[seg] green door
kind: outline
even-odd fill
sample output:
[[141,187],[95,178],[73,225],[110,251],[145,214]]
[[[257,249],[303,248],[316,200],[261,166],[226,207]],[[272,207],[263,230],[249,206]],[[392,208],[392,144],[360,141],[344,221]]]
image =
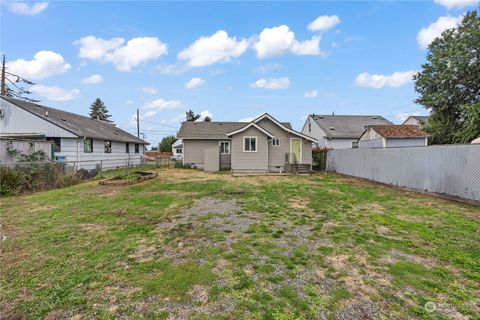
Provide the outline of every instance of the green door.
[[297,163],[301,163],[301,139],[296,138],[292,138],[291,141],[291,150],[292,158],[291,160],[292,162],[296,160]]

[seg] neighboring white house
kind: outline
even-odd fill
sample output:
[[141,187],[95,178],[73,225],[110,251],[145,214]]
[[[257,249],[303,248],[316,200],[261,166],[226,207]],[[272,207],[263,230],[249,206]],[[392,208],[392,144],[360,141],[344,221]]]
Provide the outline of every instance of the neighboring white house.
[[366,127],[364,132],[359,139],[358,144],[359,148],[365,149],[366,148],[376,148],[399,147],[426,146],[428,135],[417,125],[371,125]]
[[302,130],[302,133],[313,137],[318,140],[318,146],[321,148],[342,149],[357,148],[357,142],[367,125],[388,125],[393,123],[377,115],[318,115],[313,114],[308,116]]
[[406,125],[416,125],[421,127],[422,128],[423,128],[425,123],[427,122],[429,117],[427,116],[410,116],[401,124]]
[[90,169],[100,166],[104,168],[115,168],[126,164],[133,165],[141,164],[145,147],[148,143],[121,129],[111,124],[76,114],[8,97],[0,97],[0,135],[13,138],[17,136],[34,135],[53,144],[52,157],[71,165],[77,169],[81,168]]
[[172,158],[173,158],[180,161],[183,160],[183,140],[181,139],[177,139],[172,145],[172,154],[173,154]]

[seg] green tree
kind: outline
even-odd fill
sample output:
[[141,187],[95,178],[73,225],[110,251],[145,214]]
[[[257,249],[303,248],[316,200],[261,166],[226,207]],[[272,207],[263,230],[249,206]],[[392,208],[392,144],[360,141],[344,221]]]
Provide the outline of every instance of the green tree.
[[186,121],[193,122],[199,119],[201,116],[200,114],[196,114],[191,110],[190,110],[186,112]]
[[103,102],[100,98],[98,98],[91,104],[90,108],[90,112],[89,115],[91,119],[95,119],[103,121],[109,123],[114,124],[114,122],[108,119],[112,116],[109,113],[107,108]]
[[159,150],[162,152],[171,152],[173,143],[177,140],[175,136],[165,136],[161,141],[159,144]]
[[434,144],[459,143],[467,143],[480,136],[480,19],[476,10],[466,13],[458,27],[444,31],[441,36],[437,38],[429,45],[427,57],[428,62],[422,65],[422,70],[414,76],[415,84],[415,90],[419,93],[419,97],[416,101],[430,111],[430,116],[425,129],[431,136],[430,142]]

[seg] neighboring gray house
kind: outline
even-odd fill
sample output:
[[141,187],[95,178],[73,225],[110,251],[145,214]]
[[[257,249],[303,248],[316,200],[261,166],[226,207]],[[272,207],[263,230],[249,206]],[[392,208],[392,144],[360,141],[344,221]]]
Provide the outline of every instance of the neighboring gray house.
[[184,152],[183,164],[190,164],[195,167],[210,170],[215,167],[217,163],[205,163],[205,161],[218,161],[218,168],[223,169],[230,169],[234,172],[272,172],[311,171],[312,159],[312,142],[317,142],[314,138],[293,130],[290,123],[282,123],[266,113],[247,123],[243,122],[183,122],[177,137],[183,140]]
[[134,165],[140,164],[143,160],[144,147],[148,143],[111,124],[72,113],[8,97],[0,97],[0,133],[1,137],[10,136],[13,140],[14,136],[22,137],[26,135],[36,136],[36,140],[42,139],[53,144],[52,157],[71,164],[75,163],[76,168],[92,169],[101,164],[105,168],[113,168],[127,164]]
[[375,148],[398,147],[426,146],[428,135],[416,125],[371,125],[366,127],[365,131],[359,139],[359,148]]
[[339,149],[357,148],[357,142],[367,125],[388,125],[393,123],[380,116],[376,115],[317,115],[313,114],[308,116],[302,130],[302,133],[313,137],[318,140],[318,145],[320,148]]
[[424,125],[428,120],[429,116],[410,116],[401,124],[406,125],[416,125],[421,127],[422,129],[424,126]]
[[172,158],[179,161],[183,160],[183,143],[182,139],[177,139],[172,145]]

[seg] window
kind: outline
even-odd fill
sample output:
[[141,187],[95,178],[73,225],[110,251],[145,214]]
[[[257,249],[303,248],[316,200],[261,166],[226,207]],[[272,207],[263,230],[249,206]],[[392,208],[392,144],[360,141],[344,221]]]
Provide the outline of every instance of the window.
[[91,138],[85,138],[84,141],[84,153],[92,153],[93,151],[93,139]]
[[358,142],[357,141],[353,141],[352,144],[352,149],[354,149],[358,148]]
[[176,154],[182,154],[182,148],[176,148],[175,150]]
[[308,124],[309,129],[308,129],[310,133],[311,131],[311,123]]
[[47,137],[46,140],[52,143],[53,143],[53,152],[61,152],[61,138],[57,137],[53,138],[51,137]]
[[220,150],[221,154],[230,154],[230,142],[228,141],[221,141],[220,144]]
[[126,150],[125,148],[127,154],[128,152],[129,154],[129,143],[127,143],[125,144]]
[[112,148],[112,142],[107,140],[105,141],[104,142],[104,152],[107,153],[111,153],[112,149],[111,146]]
[[256,152],[257,150],[257,138],[255,137],[244,137],[244,152]]
[[139,143],[135,144],[135,153],[139,153],[139,144],[137,144]]
[[279,146],[279,139],[278,138],[274,138],[273,140],[272,138],[272,145],[275,146]]

